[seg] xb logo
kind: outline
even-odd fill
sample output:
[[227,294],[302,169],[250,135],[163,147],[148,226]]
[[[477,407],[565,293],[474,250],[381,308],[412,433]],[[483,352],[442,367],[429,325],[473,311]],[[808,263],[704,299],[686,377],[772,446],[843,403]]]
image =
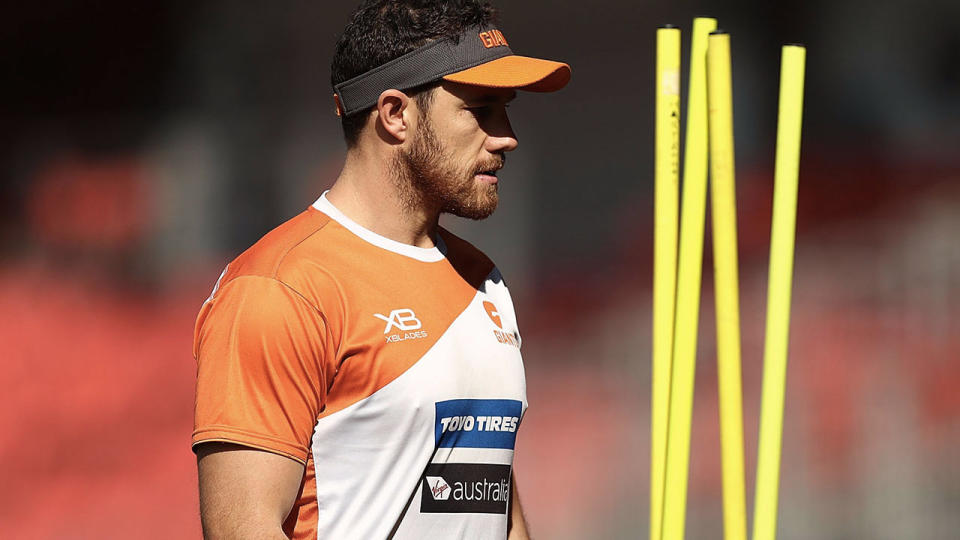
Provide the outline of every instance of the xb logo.
[[386,322],[386,325],[383,334],[389,333],[392,327],[396,327],[399,331],[408,331],[417,330],[422,327],[421,321],[417,318],[411,309],[398,309],[390,312],[389,317],[376,313],[373,316]]

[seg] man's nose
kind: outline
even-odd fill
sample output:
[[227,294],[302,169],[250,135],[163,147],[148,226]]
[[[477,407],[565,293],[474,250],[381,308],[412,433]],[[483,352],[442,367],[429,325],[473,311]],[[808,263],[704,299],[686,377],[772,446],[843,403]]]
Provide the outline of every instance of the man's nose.
[[515,150],[519,143],[516,135],[513,130],[509,120],[504,114],[500,123],[499,121],[495,128],[488,131],[488,135],[486,149],[491,153],[509,152]]

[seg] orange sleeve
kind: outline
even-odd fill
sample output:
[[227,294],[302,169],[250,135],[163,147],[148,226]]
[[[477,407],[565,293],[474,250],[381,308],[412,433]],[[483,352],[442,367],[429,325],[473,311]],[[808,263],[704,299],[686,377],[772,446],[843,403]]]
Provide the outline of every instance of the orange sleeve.
[[285,284],[273,278],[258,276],[240,276],[228,282],[201,308],[195,333],[194,350],[198,365],[193,446],[204,442],[225,441],[270,451],[306,462],[313,430],[326,395],[330,361],[323,315],[317,308]]

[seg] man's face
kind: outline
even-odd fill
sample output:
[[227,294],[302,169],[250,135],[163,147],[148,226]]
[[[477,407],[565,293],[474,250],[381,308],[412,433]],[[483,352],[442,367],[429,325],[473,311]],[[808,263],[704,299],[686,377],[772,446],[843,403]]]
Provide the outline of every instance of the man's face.
[[507,116],[506,105],[517,95],[513,89],[492,89],[444,82],[434,93],[426,111],[420,114],[416,130],[408,148],[400,148],[398,165],[418,198],[424,204],[437,206],[443,212],[473,219],[483,219],[492,214],[498,204],[497,171],[505,164],[505,153],[516,148],[518,143]]

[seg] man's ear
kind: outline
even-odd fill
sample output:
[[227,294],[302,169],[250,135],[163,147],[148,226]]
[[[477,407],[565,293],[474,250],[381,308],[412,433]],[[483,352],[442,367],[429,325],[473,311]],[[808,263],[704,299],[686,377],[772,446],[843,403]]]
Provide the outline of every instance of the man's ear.
[[377,113],[377,131],[394,139],[394,142],[403,143],[406,139],[410,129],[408,122],[409,115],[408,110],[412,99],[404,93],[395,89],[388,89],[381,93],[378,99],[376,107]]

